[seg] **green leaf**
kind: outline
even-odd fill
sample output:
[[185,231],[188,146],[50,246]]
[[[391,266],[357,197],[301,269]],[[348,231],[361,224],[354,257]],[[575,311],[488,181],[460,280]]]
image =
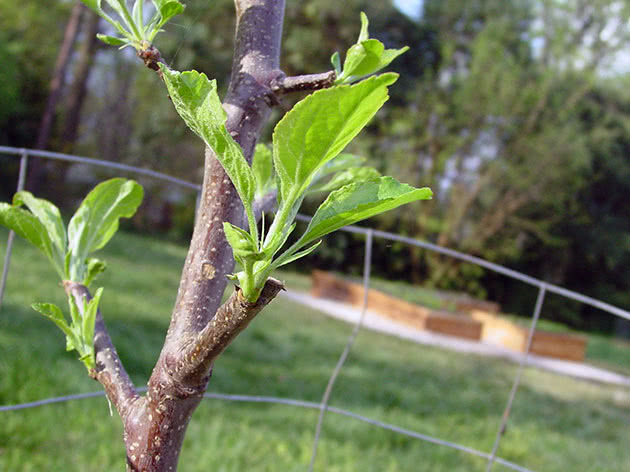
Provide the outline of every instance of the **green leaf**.
[[380,177],[380,173],[375,169],[371,167],[353,167],[345,170],[339,173],[327,182],[312,186],[308,189],[310,193],[317,192],[331,192],[354,182],[360,182],[374,179]]
[[88,254],[101,248],[108,242],[118,229],[120,218],[124,217],[128,218],[134,215],[143,198],[143,188],[134,181],[121,178],[115,178],[97,185],[86,197],[70,221],[68,228],[68,248],[71,253],[70,270],[71,280],[79,282],[85,279],[86,261]]
[[47,303],[35,303],[30,306],[38,312],[52,320],[66,336],[67,346],[71,346],[73,350],[79,343],[74,332],[72,331],[65,318],[60,308],[53,304]]
[[13,200],[13,205],[17,207],[24,204],[42,224],[45,227],[54,249],[54,254],[55,266],[61,270],[63,267],[67,244],[66,229],[59,210],[56,206],[47,200],[36,198],[30,192],[22,191],[15,194]]
[[365,158],[360,156],[348,153],[341,153],[321,168],[317,173],[314,179],[320,179],[327,176],[350,168],[359,167],[365,162]]
[[130,22],[134,22],[131,18],[126,4],[126,0],[106,0],[107,4],[117,13],[119,17],[123,19],[127,23],[130,28],[131,26]]
[[256,147],[252,162],[252,169],[256,182],[256,195],[259,196],[265,195],[274,185],[273,170],[273,160],[271,151],[265,144],[258,144]]
[[185,8],[183,4],[176,0],[152,0],[156,8],[160,12],[161,19],[155,28],[160,28],[173,17],[183,12]]
[[273,136],[274,164],[280,180],[280,192],[281,200],[286,200],[291,193],[294,200],[304,193],[316,172],[342,151],[345,147],[361,130],[388,99],[388,87],[397,80],[398,74],[389,73],[370,78],[352,86],[340,86],[318,91],[307,97],[296,105],[283,118],[275,128]]
[[361,28],[357,43],[360,43],[367,40],[369,37],[368,29],[369,23],[368,19],[366,14],[362,11],[360,14]]
[[98,275],[106,270],[107,265],[104,261],[94,258],[89,258],[87,261],[87,269],[85,278],[82,284],[88,287]]
[[[0,203],[0,224],[14,231],[18,235],[32,244],[45,254],[57,269],[56,263],[54,246],[46,228],[33,214],[27,211],[5,203]],[[63,277],[63,273],[59,274]]]
[[236,188],[247,210],[251,210],[256,188],[255,176],[243,155],[241,148],[228,133],[225,126],[227,116],[221,105],[217,92],[216,80],[209,81],[205,74],[194,71],[179,72],[171,70],[162,64],[159,64],[170,96],[177,111],[189,128],[202,139],[212,149]]
[[98,39],[106,44],[114,46],[119,46],[130,45],[129,41],[123,38],[120,38],[112,36],[101,34],[100,33],[96,35]]
[[81,329],[84,345],[88,348],[88,352],[84,354],[91,354],[92,368],[94,365],[94,340],[95,320],[98,312],[98,308],[103,291],[103,288],[99,288],[92,299],[87,304],[84,310]]
[[228,222],[224,222],[223,224],[225,236],[233,251],[235,259],[245,261],[246,259],[257,260],[264,256],[258,252],[257,243],[248,232],[238,227],[233,225]]
[[289,256],[285,257],[281,256],[273,266],[273,269],[286,265],[296,260],[306,256],[314,251],[322,243],[321,239],[310,247],[302,251],[297,252]]
[[135,0],[134,5],[132,11],[132,17],[136,25],[143,25],[144,23],[143,12],[143,6],[144,0]]
[[408,46],[397,50],[393,49],[385,50],[383,43],[376,39],[370,39],[368,32],[368,20],[365,14],[361,11],[361,21],[362,25],[360,34],[356,44],[350,47],[346,54],[343,67],[343,72],[337,76],[336,83],[348,83],[356,80],[362,77],[375,73],[389,65],[394,59],[408,50]]
[[338,229],[414,201],[431,199],[432,193],[429,188],[417,188],[398,182],[394,178],[386,176],[377,179],[351,184],[331,193],[318,209],[302,237],[294,246],[297,248],[302,247]]
[[338,76],[340,75],[342,71],[341,66],[340,56],[339,52],[335,52],[331,57],[331,64],[332,64],[336,74]]

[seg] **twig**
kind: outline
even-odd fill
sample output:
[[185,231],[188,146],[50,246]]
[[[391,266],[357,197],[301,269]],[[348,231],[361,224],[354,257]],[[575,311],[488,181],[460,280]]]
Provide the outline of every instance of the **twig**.
[[281,290],[285,290],[284,283],[270,277],[265,284],[258,300],[253,303],[246,300],[243,296],[241,290],[237,287],[230,297],[217,311],[216,315],[197,336],[194,342],[183,350],[179,361],[175,368],[175,372],[170,373],[176,380],[180,380],[186,384],[198,384],[209,375],[211,365],[218,356],[236,337],[240,332],[244,330],[257,314],[276,297]]
[[[105,326],[100,310],[98,310],[95,323],[94,340],[94,345],[96,361],[96,368],[91,370],[90,376],[102,384],[109,399],[115,406],[119,414],[124,421],[130,412],[132,406],[139,397],[132,382],[122,364]],[[64,289],[68,295],[73,297],[82,316],[85,308],[92,298],[87,286],[71,281],[63,281]]]
[[277,78],[272,81],[270,85],[271,90],[276,96],[280,96],[295,92],[312,91],[330,87],[334,84],[336,77],[335,71],[329,71],[329,72],[314,74]]

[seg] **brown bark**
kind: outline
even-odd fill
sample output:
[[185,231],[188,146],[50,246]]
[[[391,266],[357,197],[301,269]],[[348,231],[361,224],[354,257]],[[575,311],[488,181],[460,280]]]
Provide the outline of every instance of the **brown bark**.
[[[66,77],[68,67],[78,32],[82,13],[88,9],[82,4],[77,2],[72,9],[71,14],[65,29],[64,38],[59,52],[56,61],[49,87],[49,93],[40,123],[38,133],[35,144],[35,149],[45,149],[48,145],[54,121],[57,105],[61,97]],[[37,192],[40,182],[45,164],[40,160],[36,158],[29,166],[29,173],[27,179],[27,188],[34,192]]]
[[66,114],[65,127],[62,137],[64,152],[72,152],[77,138],[79,124],[84,101],[87,91],[87,84],[98,46],[98,40],[96,36],[98,32],[99,18],[96,14],[90,11],[85,11],[82,28],[84,41],[79,52],[79,56],[75,70],[75,79],[73,83],[68,97],[67,106],[68,110]]
[[56,62],[50,84],[49,94],[44,112],[41,120],[35,147],[37,149],[43,149],[47,146],[50,136],[55,113],[56,106],[60,99],[65,82],[68,67],[73,49],[79,29],[82,13],[88,9],[83,5],[77,2],[72,10],[70,18],[66,26],[64,37]]
[[[186,259],[170,327],[160,356],[149,381],[149,392],[125,423],[128,469],[136,471],[159,471],[176,470],[178,457],[187,425],[207,386],[213,359],[263,306],[259,304],[248,304],[239,299],[238,290],[214,321],[227,282],[226,275],[233,271],[234,263],[230,247],[225,240],[222,227],[224,220],[242,226],[243,208],[237,193],[211,149],[206,149],[205,173],[198,215],[188,255]],[[242,148],[249,161],[262,128],[270,112],[270,82],[282,74],[279,68],[280,43],[285,0],[236,0],[236,45],[231,79],[224,105],[228,116],[226,127]],[[278,291],[277,284],[268,281],[259,302],[268,303]],[[223,335],[214,331],[219,319],[225,331]]]

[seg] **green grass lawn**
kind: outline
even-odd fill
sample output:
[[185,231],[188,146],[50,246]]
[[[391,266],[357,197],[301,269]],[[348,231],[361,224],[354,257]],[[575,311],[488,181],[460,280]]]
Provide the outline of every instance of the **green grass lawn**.
[[[361,333],[333,392],[331,404],[360,414],[489,452],[517,366],[505,361],[453,353],[366,331]],[[537,471],[630,471],[630,391],[616,387],[604,386],[528,369],[516,399],[513,413],[499,452],[500,456]],[[318,402],[352,327],[280,298],[264,311],[217,362],[210,388],[212,392],[288,397]],[[7,292],[0,316],[0,405],[6,405],[60,395],[99,390],[99,385],[88,378],[74,354],[65,352],[62,336],[53,325],[28,307],[37,300],[66,305],[61,287],[43,257],[21,241],[16,242]],[[146,382],[166,331],[185,251],[181,246],[121,233],[102,254],[110,268],[95,285],[105,287],[101,306],[114,341],[132,378],[140,385]],[[317,411],[285,406],[206,400],[194,414],[181,457],[181,471],[305,471],[309,462]],[[104,397],[0,414],[0,471],[124,471],[121,429],[117,415],[111,417]],[[357,471],[485,471],[482,459],[396,434],[348,418],[327,414],[315,470],[336,472]],[[306,277],[280,273],[290,287],[308,288]],[[0,232],[0,254],[4,254],[7,232]],[[497,465],[493,471],[509,470]]]

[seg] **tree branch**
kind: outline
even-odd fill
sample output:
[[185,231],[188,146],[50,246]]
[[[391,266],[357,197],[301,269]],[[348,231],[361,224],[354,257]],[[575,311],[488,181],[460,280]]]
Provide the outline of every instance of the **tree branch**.
[[[102,384],[109,399],[115,406],[123,422],[127,419],[133,405],[139,397],[132,382],[122,364],[105,326],[100,310],[98,310],[96,318],[94,336],[94,345],[96,361],[96,368],[90,371],[90,376]],[[73,297],[81,315],[83,316],[85,307],[92,297],[87,287],[81,284],[70,281],[64,281],[63,285],[67,295]]]
[[331,87],[334,83],[337,77],[335,71],[329,71],[329,72],[314,74],[286,77],[282,76],[275,79],[270,84],[272,92],[277,96],[280,96],[295,92],[309,91],[313,91],[325,88]]
[[172,375],[175,380],[187,385],[197,385],[209,376],[210,370],[213,362],[237,336],[240,332],[244,330],[258,313],[277,296],[280,291],[285,289],[283,283],[270,277],[265,284],[258,300],[253,303],[246,300],[243,296],[241,290],[237,287],[230,297],[218,310],[216,315],[198,335],[194,341],[181,351],[180,359]]

